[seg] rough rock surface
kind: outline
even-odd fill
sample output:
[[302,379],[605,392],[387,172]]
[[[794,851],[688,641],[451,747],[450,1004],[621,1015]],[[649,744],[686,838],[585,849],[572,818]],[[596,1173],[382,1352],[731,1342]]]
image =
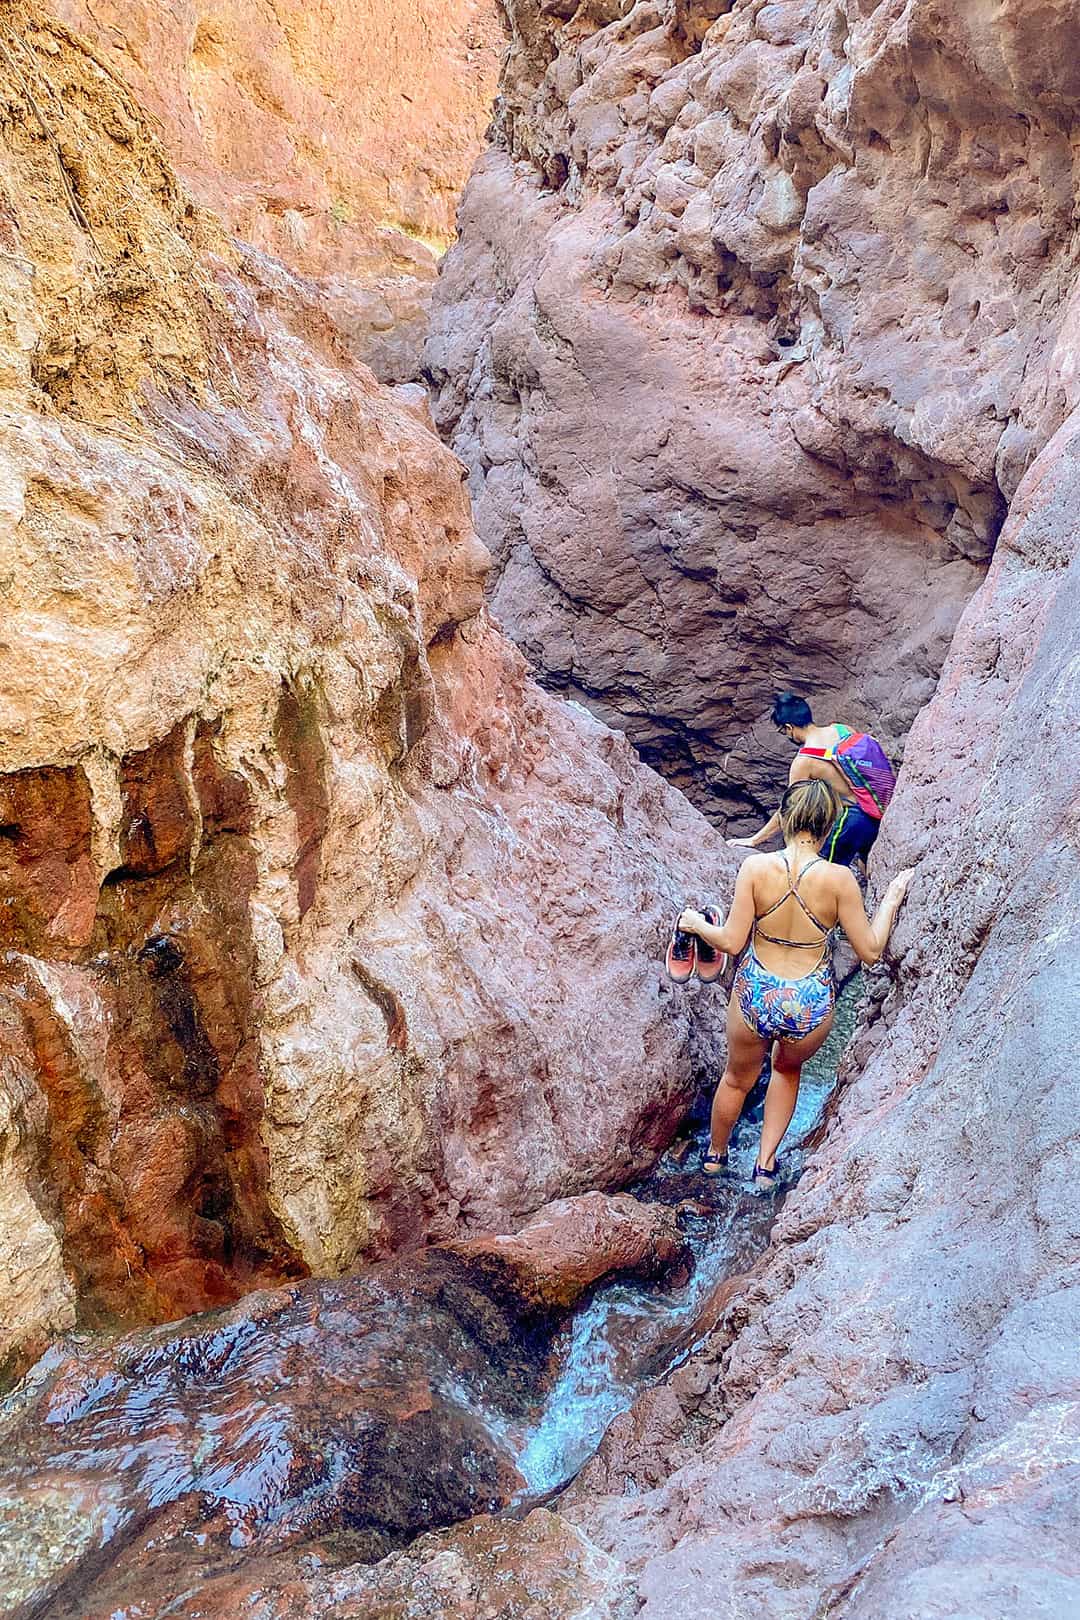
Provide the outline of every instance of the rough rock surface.
[[160,1321],[306,1270],[331,1274],[414,1241],[506,1228],[555,1196],[618,1183],[655,1157],[719,1047],[720,1002],[670,993],[659,967],[669,909],[701,880],[716,890],[729,866],[705,823],[596,721],[543,695],[481,609],[486,555],[474,536],[459,466],[431,433],[422,403],[379,387],[293,276],[263,256],[243,253],[183,194],[137,105],[73,38],[34,6],[3,0],[0,37],[14,67],[4,81],[0,151],[3,629],[0,651],[2,1095],[0,1270],[5,1365],[24,1363],[59,1326]]
[[261,0],[50,0],[55,15],[84,34],[156,119],[173,165],[197,201],[217,213],[232,232],[301,273],[319,278],[322,302],[384,381],[404,381],[414,376],[425,328],[437,257],[453,236],[455,206],[488,124],[504,39],[493,0],[340,0],[335,5]]
[[358,1581],[355,1569],[321,1569],[314,1560],[306,1569],[286,1560],[254,1562],[240,1574],[202,1583],[197,1590],[181,1594],[168,1615],[183,1620],[228,1620],[242,1612],[246,1620],[425,1620],[428,1615],[451,1615],[458,1620],[600,1620],[633,1620],[638,1605],[624,1568],[602,1553],[564,1519],[536,1508],[519,1528],[493,1519],[478,1518],[460,1530],[427,1534],[403,1552],[391,1555]]
[[[671,1211],[593,1194],[552,1206],[512,1237],[433,1247],[336,1282],[304,1281],[280,1291],[253,1294],[229,1310],[102,1344],[58,1346],[34,1369],[0,1418],[0,1519],[5,1529],[0,1557],[0,1596],[6,1615],[48,1611],[53,1620],[108,1620],[119,1613],[166,1614],[193,1587],[207,1613],[206,1581],[215,1582],[214,1613],[246,1614],[264,1571],[285,1570],[285,1557],[306,1570],[385,1553],[426,1529],[504,1504],[521,1481],[513,1464],[513,1439],[535,1414],[551,1362],[554,1331],[589,1286],[610,1275],[660,1275],[681,1257],[683,1247]],[[560,1526],[555,1538],[556,1588],[572,1585],[576,1533]],[[465,1537],[474,1554],[491,1538],[482,1525]],[[428,1564],[421,1549],[406,1565],[422,1577]],[[384,1591],[402,1578],[392,1569],[379,1579]]]
[[684,1248],[673,1218],[659,1205],[643,1206],[628,1195],[609,1197],[594,1192],[549,1205],[517,1233],[478,1236],[444,1245],[473,1269],[493,1268],[512,1277],[515,1293],[537,1311],[568,1310],[604,1276],[616,1271],[642,1275],[671,1268]]
[[470,466],[480,532],[497,557],[496,611],[547,681],[622,724],[647,757],[715,813],[773,807],[780,760],[764,712],[769,691],[793,683],[842,718],[873,725],[896,748],[933,687],[959,613],[977,584],[1021,474],[1063,420],[1063,395],[1047,368],[1073,263],[1076,79],[1073,0],[956,5],[942,0],[585,0],[582,4],[503,0],[513,32],[492,151],[479,163],[462,204],[459,241],[445,263],[427,358],[440,426]]
[[[684,1366],[611,1428],[600,1451],[559,1506],[607,1565],[611,1591],[629,1580],[642,1620],[703,1620],[752,1612],[769,1620],[960,1620],[1068,1620],[1080,1610],[1080,1309],[1076,1015],[1080,999],[1080,829],[1074,743],[1080,728],[1080,562],[1073,522],[1080,491],[1080,411],[1075,411],[1036,462],[1018,492],[987,582],[966,611],[937,696],[913,728],[902,782],[880,857],[884,866],[917,861],[919,872],[896,936],[896,978],[848,1062],[850,1080],[823,1145],[779,1217],[771,1250],[742,1288],[728,1288],[718,1324]],[[525,1537],[506,1553],[526,1583],[534,1551]],[[1076,395],[1066,347],[1062,383]],[[361,1592],[372,1578],[352,1572]]]
[[[853,1078],[817,1162],[782,1212],[772,1254],[698,1360],[694,1416],[673,1442],[653,1426],[670,1474],[656,1489],[626,1498],[626,1458],[608,1457],[607,1499],[577,1502],[571,1515],[636,1565],[647,1620],[733,1612],[750,1598],[763,1616],[808,1616],[822,1611],[859,1620],[942,1615],[1069,1616],[1080,1604],[1080,1373],[1075,1352],[1080,1319],[1077,1172],[1080,1156],[1073,1051],[1080,976],[1077,927],[1080,887],[1075,766],[1047,768],[1071,757],[1080,721],[1080,562],[1072,521],[1080,488],[1080,415],[1074,414],[1037,461],[1018,492],[987,583],[967,610],[935,699],[912,730],[903,782],[880,857],[884,865],[918,862],[918,877],[897,934],[897,979],[849,1066]],[[1076,397],[1066,351],[1062,384]],[[697,1455],[678,1467],[687,1439]]]

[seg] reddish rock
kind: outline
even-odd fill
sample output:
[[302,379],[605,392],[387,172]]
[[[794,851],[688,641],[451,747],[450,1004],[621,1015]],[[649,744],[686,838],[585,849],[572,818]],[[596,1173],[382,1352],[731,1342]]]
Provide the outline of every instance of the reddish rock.
[[538,1309],[569,1309],[602,1277],[615,1272],[649,1276],[671,1268],[685,1250],[672,1212],[660,1205],[644,1206],[629,1196],[608,1197],[595,1193],[549,1205],[517,1234],[478,1237],[447,1245],[448,1249],[482,1272],[490,1267],[511,1273],[514,1290]]
[[696,1620],[738,1608],[780,1620],[824,1611],[853,1620],[1073,1614],[1080,1600],[1075,1550],[1080,1529],[1076,1255],[1078,1150],[1072,1070],[1078,983],[1075,916],[1080,905],[1074,742],[1080,723],[1074,668],[1080,655],[1080,569],[1072,523],[1080,488],[1080,411],[1075,410],[1019,488],[986,583],[967,609],[935,698],[912,730],[905,771],[876,862],[880,871],[915,862],[918,872],[895,937],[893,977],[869,1027],[859,1033],[830,1127],[777,1221],[772,1248],[741,1288],[726,1290],[718,1323],[682,1368],[614,1424],[561,1510],[627,1578],[645,1620]]
[[[387,1559],[370,1572],[354,1568],[338,1574],[313,1575],[298,1583],[287,1596],[268,1581],[261,1589],[253,1612],[260,1620],[292,1620],[292,1616],[348,1615],[363,1620],[451,1611],[462,1620],[479,1620],[493,1613],[492,1600],[507,1614],[527,1614],[530,1620],[632,1620],[634,1597],[622,1569],[563,1520],[538,1508],[518,1526],[478,1519],[456,1532],[423,1537],[405,1552]],[[311,1606],[289,1609],[289,1599]]]
[[[331,1275],[409,1244],[512,1228],[552,1198],[624,1182],[653,1161],[723,1048],[721,998],[672,992],[661,974],[664,934],[677,905],[721,891],[734,867],[704,822],[591,717],[546,698],[482,610],[487,556],[475,537],[458,462],[437,441],[412,395],[387,391],[357,362],[308,284],[264,256],[241,250],[186,197],[140,107],[78,42],[35,5],[12,2],[11,142],[4,148],[5,444],[0,509],[11,566],[0,647],[3,923],[0,1199],[0,1355],[10,1372],[72,1321],[133,1325],[184,1314],[308,1271]],[[41,134],[34,107],[47,111],[65,166]]]
[[[197,1591],[179,1595],[168,1612],[185,1620],[230,1620],[240,1612],[254,1620],[401,1620],[420,1620],[426,1614],[453,1614],[456,1620],[485,1620],[494,1615],[528,1615],[529,1620],[632,1620],[634,1599],[624,1570],[560,1517],[537,1508],[519,1525],[479,1517],[459,1530],[429,1534],[369,1569],[354,1565],[338,1571],[330,1558],[313,1555],[302,1568],[289,1558],[254,1560],[241,1574],[199,1583]],[[152,1603],[138,1611],[138,1620],[164,1613]]]
[[[369,1567],[362,1561],[436,1518],[501,1502],[513,1484],[508,1451],[477,1416],[492,1384],[512,1427],[535,1399],[551,1313],[593,1274],[577,1247],[487,1242],[397,1261],[366,1279],[296,1283],[208,1321],[51,1353],[7,1405],[9,1598],[57,1614],[496,1614],[501,1597],[544,1615],[1068,1615],[1077,1608],[1075,312],[1059,247],[1072,203],[1066,134],[1076,104],[1066,5],[735,6],[710,35],[685,7],[597,8],[562,21],[582,41],[550,51],[552,10],[520,12],[508,136],[560,193],[519,212],[520,295],[505,237],[495,241],[508,323],[492,319],[486,266],[473,312],[486,499],[535,464],[528,491],[557,542],[575,500],[574,541],[542,564],[622,626],[620,704],[642,695],[654,633],[641,604],[679,618],[652,532],[673,533],[703,587],[722,564],[741,639],[725,629],[721,650],[750,705],[768,641],[825,621],[812,667],[833,667],[837,701],[870,639],[898,693],[890,726],[934,679],[938,649],[1008,500],[1013,508],[937,690],[914,729],[877,860],[918,872],[850,1082],[769,1253],[668,1383],[619,1420],[562,1513],[523,1523],[479,1520]],[[286,271],[237,254],[189,207],[148,131],[68,39],[24,3],[7,7],[20,65],[10,84],[2,187],[8,454],[0,497],[11,540],[0,685],[15,900],[1,1007],[0,1226],[7,1367],[62,1324],[193,1308],[291,1266],[340,1270],[396,1243],[501,1229],[552,1194],[612,1183],[653,1157],[696,1082],[716,1062],[720,998],[663,995],[656,963],[669,906],[730,871],[700,818],[632,760],[627,744],[536,690],[479,608],[484,570],[453,465],[411,404],[377,389]],[[653,395],[706,401],[663,445],[625,435]],[[612,491],[646,541],[581,562]],[[689,597],[677,669],[725,616]],[[732,796],[764,797],[764,765],[729,771]],[[711,750],[665,696],[668,736]],[[43,100],[58,127],[60,166],[33,113]],[[717,373],[698,369],[709,332],[725,338]],[[539,541],[510,531],[526,576]]]
[[[682,1248],[670,1212],[595,1195],[551,1206],[514,1237],[435,1247],[356,1277],[255,1294],[227,1312],[101,1345],[59,1347],[32,1372],[7,1417],[0,1477],[0,1512],[7,1527],[0,1562],[3,1591],[15,1611],[102,1620],[120,1610],[142,1617],[167,1613],[197,1585],[201,1614],[236,1613],[228,1604],[256,1602],[266,1570],[285,1588],[266,1613],[287,1613],[310,1571],[377,1557],[428,1528],[504,1504],[519,1483],[512,1448],[544,1390],[555,1329],[585,1288],[611,1274],[667,1270]],[[588,1571],[602,1567],[567,1526],[554,1526],[537,1547],[527,1524],[523,1538],[541,1560],[526,1571],[489,1562],[483,1578],[535,1587],[547,1552],[556,1590],[572,1586],[575,1549],[580,1545]],[[372,1588],[385,1597],[408,1580],[428,1580],[431,1546],[419,1546],[400,1569],[384,1566]],[[491,1552],[491,1532],[479,1524],[466,1532],[456,1558]],[[70,1535],[70,1504],[78,1504],[79,1534]]]
[[85,773],[79,768],[48,767],[11,772],[0,779],[0,940],[5,946],[27,943],[46,954],[55,948],[83,946],[89,941],[96,907],[97,883],[91,852],[92,816],[90,789]]
[[[555,1591],[590,1557],[604,1570],[604,1589],[648,1620],[693,1620],[749,1610],[773,1620],[828,1613],[846,1620],[1073,1615],[1079,1602],[1080,1434],[1076,1353],[1080,1303],[1076,1280],[1078,1138],[1073,1074],[1080,872],[1074,739],[1080,731],[1075,668],[1080,657],[1080,561],[1072,532],[1080,487],[1080,409],[1075,409],[1018,490],[986,583],[967,609],[935,699],[913,728],[903,777],[876,862],[881,872],[914,861],[918,872],[895,937],[892,974],[849,1058],[846,1085],[807,1170],[782,1207],[770,1249],[749,1277],[710,1304],[719,1317],[679,1369],[614,1422],[596,1457],[556,1505],[542,1580]],[[267,1620],[317,1592],[359,1605],[370,1591],[391,1592],[400,1612],[451,1618],[466,1612],[454,1587],[433,1588],[426,1559],[405,1554],[372,1570],[300,1571],[255,1585]],[[502,1564],[528,1585],[537,1555],[524,1525],[498,1525]],[[477,1614],[498,1613],[499,1572],[484,1568],[465,1589]],[[439,1534],[440,1567],[467,1568],[472,1525]]]
[[992,12],[919,0],[915,4],[550,5],[511,0],[512,37],[490,152],[478,164],[461,206],[461,237],[444,264],[427,358],[440,426],[469,466],[480,533],[496,557],[495,611],[551,688],[583,699],[707,809],[725,819],[772,809],[789,755],[767,723],[768,694],[790,684],[815,696],[828,714],[873,727],[898,754],[911,721],[930,697],[960,611],[978,584],[1019,477],[1062,420],[1062,392],[1044,385],[1070,279],[1074,153],[1068,135],[1073,74],[1047,57],[1074,19],[1071,0]]
[[139,878],[153,877],[191,856],[196,834],[196,805],[190,793],[190,774],[186,759],[187,729],[181,722],[167,737],[151,748],[137,752],[124,760],[119,775],[123,818],[119,832],[122,875]]

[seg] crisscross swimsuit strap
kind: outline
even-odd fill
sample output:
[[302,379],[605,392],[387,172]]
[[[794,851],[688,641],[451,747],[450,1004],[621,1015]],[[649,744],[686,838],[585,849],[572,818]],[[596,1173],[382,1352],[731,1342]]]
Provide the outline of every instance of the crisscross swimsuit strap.
[[[814,865],[824,860],[821,856],[815,856],[793,880],[786,853],[782,857],[789,882],[788,890],[772,905],[754,920],[754,939],[760,938],[772,943],[793,948],[824,949],[830,931],[810,909],[799,892],[799,886],[807,871]],[[810,922],[822,932],[821,940],[797,941],[771,935],[760,928],[760,923],[779,909],[790,898],[794,898]]]

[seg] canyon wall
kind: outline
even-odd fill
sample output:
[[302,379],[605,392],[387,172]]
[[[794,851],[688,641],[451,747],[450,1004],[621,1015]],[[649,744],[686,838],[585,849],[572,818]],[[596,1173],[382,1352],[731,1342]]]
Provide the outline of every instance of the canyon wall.
[[53,0],[52,13],[84,35],[154,119],[171,161],[195,200],[216,212],[234,234],[320,283],[321,300],[383,380],[405,381],[415,374],[438,256],[453,236],[456,203],[489,121],[504,37],[493,0],[445,0],[435,7],[418,0],[346,0],[339,4],[300,4],[289,0],[181,0],[168,6],[132,0]]
[[838,1114],[777,1224],[774,1246],[689,1366],[614,1433],[576,1486],[566,1512],[630,1575],[646,1620],[690,1620],[743,1607],[770,1618],[827,1613],[850,1620],[963,1615],[1065,1619],[1080,1607],[1080,1372],[1075,1351],[1080,1325],[1077,1085],[1074,1059],[1080,1004],[1080,825],[1075,740],[1080,731],[1080,560],[1074,531],[1080,468],[1074,311],[1058,374],[1074,411],[1021,483],[988,580],[965,614],[934,700],[916,723],[881,856],[888,866],[916,863],[918,873],[896,935],[897,972],[874,1023],[856,1041]]
[[961,609],[979,582],[1021,474],[1063,421],[1064,397],[1048,365],[1074,257],[1075,8],[1069,3],[952,6],[940,0],[581,0],[502,0],[512,34],[492,148],[475,169],[460,211],[460,239],[445,262],[426,359],[441,429],[469,465],[480,533],[496,557],[495,610],[547,682],[623,725],[648,759],[716,815],[772,809],[782,758],[765,716],[770,691],[793,684],[840,718],[874,727],[896,750],[931,693]]
[[612,1424],[597,1454],[562,1496],[518,1523],[484,1518],[427,1536],[375,1567],[308,1568],[294,1556],[226,1578],[177,1611],[194,1617],[231,1614],[240,1602],[260,1620],[308,1620],[318,1614],[459,1616],[508,1613],[510,1601],[539,1620],[692,1620],[751,1614],[767,1620],[1071,1620],[1080,1608],[1080,1281],[1076,1051],[1080,1002],[1080,822],[1076,739],[1080,732],[1080,558],[1074,530],[1080,491],[1080,409],[1075,368],[1076,312],[1069,312],[1054,368],[1072,413],[1021,483],[986,582],[965,611],[936,696],[912,728],[901,786],[883,835],[882,864],[917,866],[884,975],[873,976],[869,1016],[846,1061],[847,1083],[798,1184],[785,1200],[769,1249],[749,1275],[723,1286],[685,1360]]
[[293,272],[232,240],[182,189],[140,107],[76,37],[34,4],[2,0],[0,39],[6,62],[0,171],[2,461],[0,813],[1,1359],[10,1372],[64,1326],[160,1321],[307,1270],[327,1274],[425,1239],[504,1229],[552,1197],[621,1180],[653,1160],[720,1049],[720,1000],[671,995],[659,967],[671,907],[729,880],[727,860],[705,822],[597,721],[542,694],[482,608],[487,556],[474,534],[460,465],[433,435],[420,391],[383,389]]

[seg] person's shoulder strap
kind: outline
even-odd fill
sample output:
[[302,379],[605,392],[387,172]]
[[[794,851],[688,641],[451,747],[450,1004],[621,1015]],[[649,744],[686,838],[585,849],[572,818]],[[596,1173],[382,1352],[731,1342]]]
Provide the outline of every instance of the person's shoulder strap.
[[821,863],[826,864],[823,857],[818,855],[806,864],[799,873],[791,892],[806,916],[827,936],[832,930],[824,924],[810,908],[804,900],[800,892],[801,884],[807,872],[813,865]]
[[756,914],[754,927],[756,931],[757,924],[770,916],[781,907],[788,898],[796,891],[793,883],[791,871],[787,858],[786,852],[779,852],[783,863],[787,877],[788,888],[778,899],[766,908],[763,912]]
[[809,861],[802,867],[794,878],[792,892],[797,894],[802,881],[808,871],[815,865],[823,862],[823,856],[817,855]]

